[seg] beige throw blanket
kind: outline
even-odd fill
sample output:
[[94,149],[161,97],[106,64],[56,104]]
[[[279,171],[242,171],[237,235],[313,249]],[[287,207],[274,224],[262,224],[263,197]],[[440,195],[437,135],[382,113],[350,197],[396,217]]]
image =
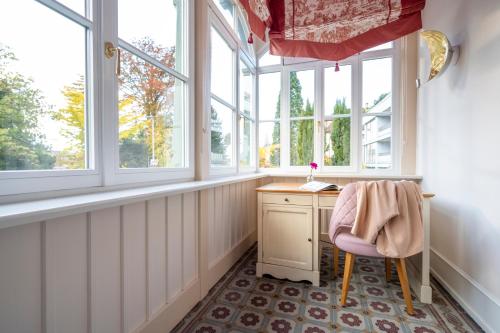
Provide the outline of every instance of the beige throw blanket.
[[407,181],[371,181],[371,182],[357,182],[357,207],[355,220],[351,230],[352,234],[372,244],[376,243],[377,251],[384,256],[394,258],[404,258],[421,252],[423,248],[422,196],[419,186],[413,182]]

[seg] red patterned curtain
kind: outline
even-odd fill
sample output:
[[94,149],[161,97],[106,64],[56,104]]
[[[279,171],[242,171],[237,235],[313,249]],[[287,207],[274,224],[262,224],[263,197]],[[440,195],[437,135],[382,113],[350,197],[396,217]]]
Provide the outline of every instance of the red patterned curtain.
[[269,29],[270,54],[292,57],[308,57],[329,60],[340,60],[370,48],[399,38],[421,28],[421,11],[425,5],[425,0],[239,0],[247,13],[251,29],[260,39],[265,40],[265,31]]

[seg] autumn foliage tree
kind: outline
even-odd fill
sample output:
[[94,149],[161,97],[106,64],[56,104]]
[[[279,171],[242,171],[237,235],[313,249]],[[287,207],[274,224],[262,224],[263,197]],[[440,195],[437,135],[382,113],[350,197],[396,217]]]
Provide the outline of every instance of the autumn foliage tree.
[[[174,110],[173,106],[175,83],[175,78],[159,68],[150,64],[128,52],[122,52],[122,72],[119,78],[120,84],[121,100],[129,100],[129,104],[120,110],[120,115],[128,118],[120,129],[121,152],[123,157],[127,156],[124,151],[123,147],[129,146],[133,143],[147,148],[134,147],[141,153],[147,152],[149,162],[156,166],[167,166],[171,164],[173,154],[172,147],[172,140],[173,116]],[[152,39],[147,37],[136,42],[134,46],[155,58],[169,68],[173,68],[175,63],[175,47],[163,47],[156,45]],[[123,158],[119,163],[124,167],[137,167],[137,162],[134,158],[144,159],[144,155],[129,159]],[[150,165],[141,165],[145,168]]]

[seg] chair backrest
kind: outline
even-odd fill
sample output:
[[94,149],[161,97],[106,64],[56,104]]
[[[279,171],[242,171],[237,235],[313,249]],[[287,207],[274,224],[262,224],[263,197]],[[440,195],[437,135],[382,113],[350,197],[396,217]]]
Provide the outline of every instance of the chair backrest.
[[354,222],[356,214],[357,199],[356,194],[356,183],[350,183],[343,188],[338,197],[331,217],[329,229],[329,234],[331,238],[334,235],[337,228],[341,226],[351,227]]

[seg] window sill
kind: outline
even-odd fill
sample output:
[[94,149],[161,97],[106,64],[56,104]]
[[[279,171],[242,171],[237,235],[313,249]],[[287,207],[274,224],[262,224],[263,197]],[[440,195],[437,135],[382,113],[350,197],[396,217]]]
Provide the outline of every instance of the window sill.
[[[351,179],[380,179],[403,180],[413,180],[420,181],[424,178],[419,175],[404,175],[386,174],[360,173],[322,172],[324,173],[315,172],[314,176],[318,178],[328,178]],[[261,169],[260,171],[272,177],[306,177],[309,175],[309,171],[289,171],[283,170]]]
[[193,181],[174,184],[161,185],[111,191],[61,197],[0,205],[0,229],[20,225],[36,222],[59,217],[87,212],[93,210],[102,209],[144,200],[202,190],[218,186],[244,181],[267,177],[268,173],[254,173],[250,174],[228,177],[224,177],[210,180],[200,181]]

